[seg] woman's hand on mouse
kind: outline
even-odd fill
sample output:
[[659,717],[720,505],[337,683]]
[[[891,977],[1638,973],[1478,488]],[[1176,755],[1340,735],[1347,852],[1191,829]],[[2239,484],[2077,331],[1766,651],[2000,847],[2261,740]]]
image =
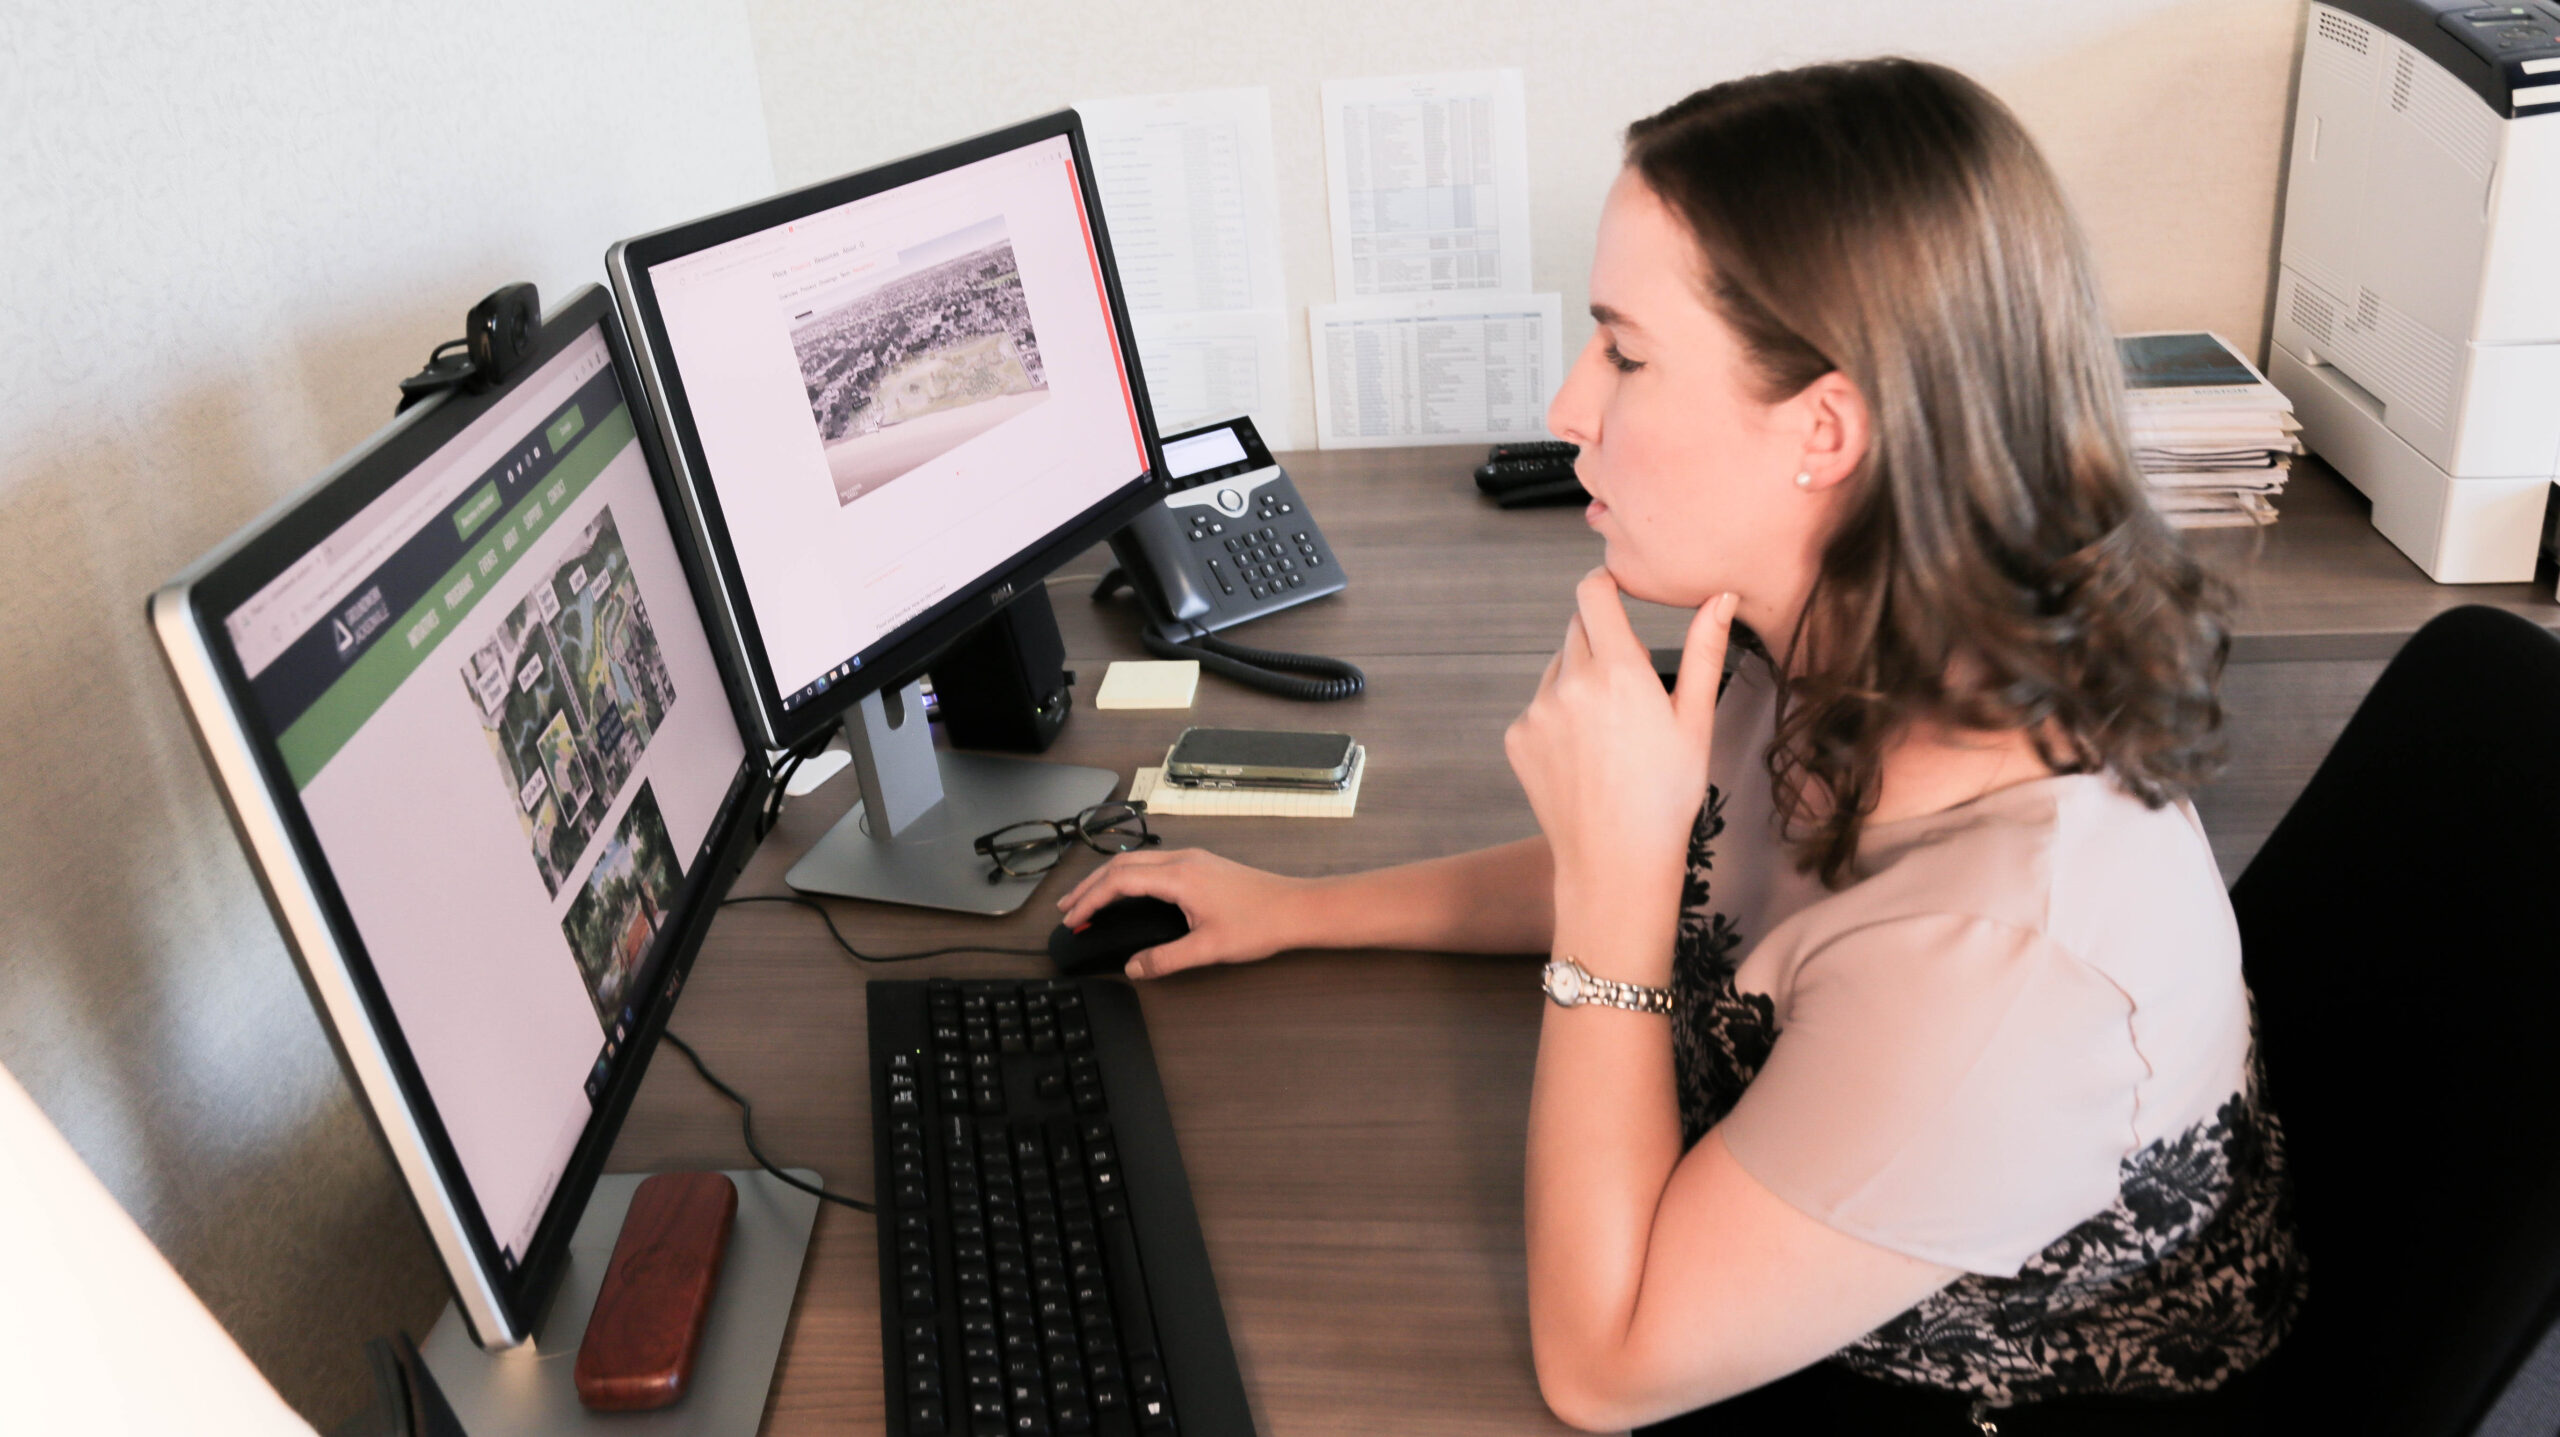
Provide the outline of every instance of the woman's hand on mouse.
[[1255,869],[1198,849],[1143,849],[1121,854],[1086,876],[1059,904],[1063,923],[1080,930],[1102,907],[1121,898],[1152,897],[1181,907],[1192,930],[1179,940],[1134,953],[1125,971],[1132,978],[1150,978],[1209,964],[1251,962],[1304,943],[1293,934],[1293,920],[1304,881]]
[[1736,597],[1721,594],[1700,608],[1687,636],[1676,693],[1667,695],[1626,615],[1618,587],[1605,569],[1595,569],[1577,587],[1577,612],[1530,705],[1505,733],[1506,753],[1549,843],[1554,859],[1559,934],[1576,932],[1648,909],[1662,892],[1677,896],[1689,834],[1706,794],[1715,702]]

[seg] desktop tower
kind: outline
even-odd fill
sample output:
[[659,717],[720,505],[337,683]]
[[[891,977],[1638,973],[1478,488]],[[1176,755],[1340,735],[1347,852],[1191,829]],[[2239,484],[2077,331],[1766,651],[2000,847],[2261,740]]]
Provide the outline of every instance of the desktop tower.
[[2489,7],[2435,0],[2339,0],[2310,6],[2291,143],[2268,376],[2296,405],[2306,444],[2372,501],[2374,525],[2440,583],[2531,580],[2560,451],[2560,275],[2552,240],[2560,231],[2560,8],[2545,0]]

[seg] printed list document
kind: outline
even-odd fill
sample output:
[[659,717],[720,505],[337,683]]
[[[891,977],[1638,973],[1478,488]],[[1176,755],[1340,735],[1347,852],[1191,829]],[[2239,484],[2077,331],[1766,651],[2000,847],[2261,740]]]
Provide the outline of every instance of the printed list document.
[[1133,313],[1279,309],[1284,300],[1269,90],[1255,87],[1079,102],[1122,287]]
[[1531,286],[1525,111],[1521,71],[1501,69],[1379,79],[1328,81],[1322,87],[1336,298],[1344,301],[1369,296],[1472,290],[1522,294]]
[[1382,297],[1311,308],[1310,322],[1319,446],[1325,449],[1519,441],[1546,437],[1545,409],[1562,376],[1560,296],[1553,294],[1462,294]]
[[1132,322],[1158,430],[1166,435],[1239,414],[1249,415],[1267,447],[1276,452],[1298,448],[1291,397],[1288,320],[1282,309],[1132,315]]
[[1167,434],[1245,413],[1273,451],[1296,448],[1269,91],[1252,87],[1079,102],[1111,240],[1158,429]]

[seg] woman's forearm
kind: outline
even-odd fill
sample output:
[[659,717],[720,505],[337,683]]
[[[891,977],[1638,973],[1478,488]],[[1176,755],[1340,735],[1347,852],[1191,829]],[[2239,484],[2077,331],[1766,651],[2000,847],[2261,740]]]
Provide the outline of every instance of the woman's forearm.
[[1389,948],[1447,952],[1538,953],[1548,950],[1554,930],[1552,862],[1544,836],[1498,846],[1394,867],[1307,881],[1300,910],[1305,930],[1298,947]]

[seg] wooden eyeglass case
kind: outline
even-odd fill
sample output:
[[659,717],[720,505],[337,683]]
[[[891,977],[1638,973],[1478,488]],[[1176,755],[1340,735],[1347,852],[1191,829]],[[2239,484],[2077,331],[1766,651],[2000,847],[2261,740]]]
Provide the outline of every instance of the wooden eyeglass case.
[[582,1405],[594,1411],[634,1411],[661,1408],[679,1401],[688,1389],[737,1211],[738,1193],[729,1177],[715,1171],[654,1174],[636,1188],[574,1365],[574,1382]]

